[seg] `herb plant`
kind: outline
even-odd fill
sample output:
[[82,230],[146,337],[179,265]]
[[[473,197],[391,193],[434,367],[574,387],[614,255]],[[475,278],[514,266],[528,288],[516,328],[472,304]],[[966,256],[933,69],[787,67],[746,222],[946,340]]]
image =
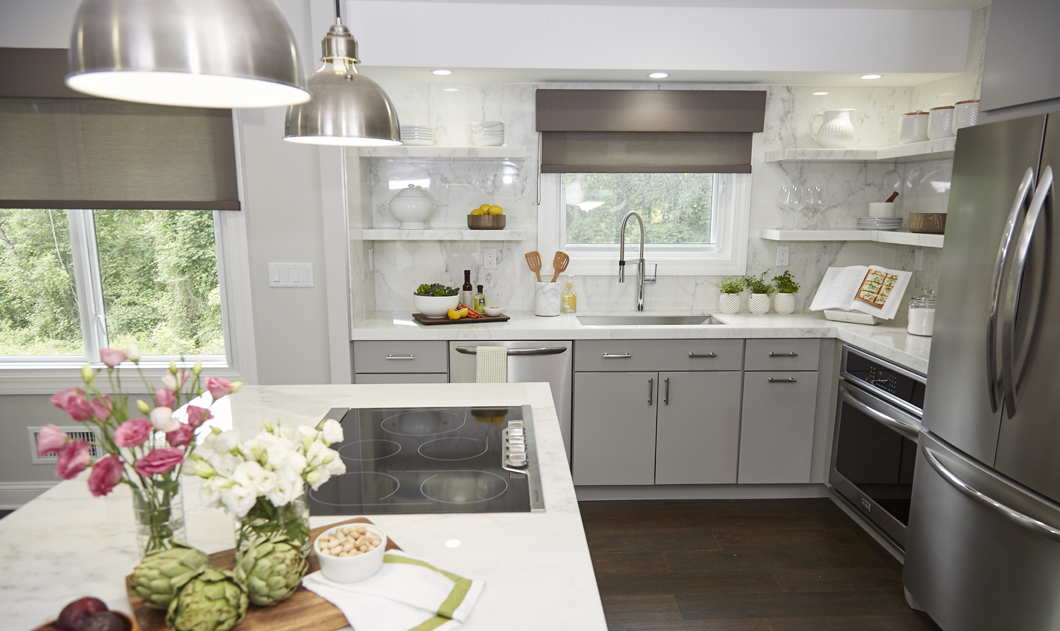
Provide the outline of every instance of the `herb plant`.
[[785,271],[782,275],[774,276],[773,279],[778,292],[784,294],[793,294],[798,292],[800,286],[791,275],[789,271]]
[[721,283],[720,288],[720,292],[724,294],[738,294],[742,292],[745,287],[744,278],[732,278],[731,276],[727,276]]
[[752,294],[763,294],[770,296],[775,290],[775,288],[771,282],[764,280],[764,272],[758,276],[749,276],[745,277],[744,281],[746,285],[750,290]]
[[449,287],[442,284],[435,283],[433,284],[421,284],[416,290],[415,295],[420,296],[424,296],[445,297],[458,295],[459,289],[455,287]]

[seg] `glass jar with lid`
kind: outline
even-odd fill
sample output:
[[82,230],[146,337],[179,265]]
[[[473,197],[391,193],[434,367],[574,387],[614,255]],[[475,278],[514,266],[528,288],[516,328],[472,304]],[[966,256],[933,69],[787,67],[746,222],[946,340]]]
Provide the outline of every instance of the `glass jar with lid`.
[[911,334],[921,336],[931,336],[932,334],[936,303],[936,297],[933,289],[912,298],[909,305],[907,330]]

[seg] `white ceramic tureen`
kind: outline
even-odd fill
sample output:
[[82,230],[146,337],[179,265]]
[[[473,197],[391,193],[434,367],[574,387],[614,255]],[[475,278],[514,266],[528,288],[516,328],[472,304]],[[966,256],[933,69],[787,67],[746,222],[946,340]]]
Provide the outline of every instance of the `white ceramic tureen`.
[[426,190],[419,186],[411,184],[406,188],[399,192],[390,202],[382,204],[392,215],[400,221],[399,229],[423,229],[427,227],[426,223],[440,204],[436,202],[432,195]]

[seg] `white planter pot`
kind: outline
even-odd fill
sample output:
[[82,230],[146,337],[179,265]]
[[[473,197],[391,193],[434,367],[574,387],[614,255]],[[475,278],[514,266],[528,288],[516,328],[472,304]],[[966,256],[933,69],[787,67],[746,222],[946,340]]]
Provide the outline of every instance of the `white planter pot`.
[[447,317],[449,309],[454,309],[459,303],[459,295],[446,297],[424,296],[418,296],[414,295],[414,306],[415,310],[430,318],[438,318]]
[[735,294],[721,293],[719,309],[722,314],[735,314],[739,312],[740,308],[740,294]]
[[751,293],[749,301],[749,308],[751,313],[755,315],[761,315],[767,313],[769,309],[769,294],[757,294]]
[[785,315],[793,313],[795,305],[794,294],[788,293],[777,293],[774,297],[774,308],[776,313]]

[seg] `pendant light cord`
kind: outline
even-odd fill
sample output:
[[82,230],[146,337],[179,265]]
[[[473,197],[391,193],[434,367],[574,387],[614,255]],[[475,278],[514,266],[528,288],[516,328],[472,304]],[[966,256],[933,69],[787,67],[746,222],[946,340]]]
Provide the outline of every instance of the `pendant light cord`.
[[335,0],[336,23],[341,25],[342,23],[340,5],[341,7],[341,0]]

